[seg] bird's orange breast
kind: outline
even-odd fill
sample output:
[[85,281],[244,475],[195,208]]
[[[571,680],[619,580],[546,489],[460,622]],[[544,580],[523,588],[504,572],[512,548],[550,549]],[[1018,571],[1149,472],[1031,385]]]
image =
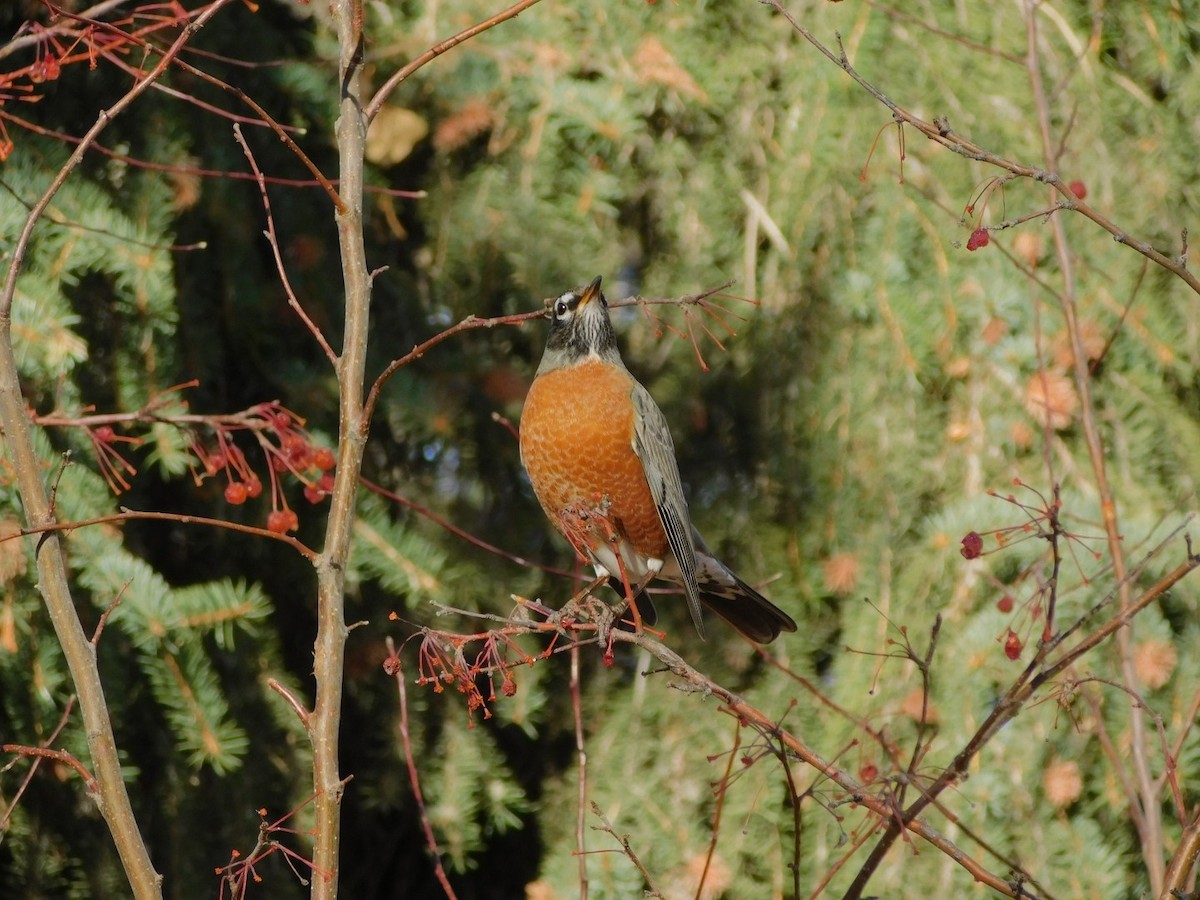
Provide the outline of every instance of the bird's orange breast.
[[521,455],[541,507],[559,530],[564,532],[563,511],[581,507],[593,509],[607,501],[609,520],[640,555],[666,560],[669,546],[641,462],[632,447],[635,427],[632,396],[633,378],[626,370],[591,359],[537,376],[527,396],[520,426]]

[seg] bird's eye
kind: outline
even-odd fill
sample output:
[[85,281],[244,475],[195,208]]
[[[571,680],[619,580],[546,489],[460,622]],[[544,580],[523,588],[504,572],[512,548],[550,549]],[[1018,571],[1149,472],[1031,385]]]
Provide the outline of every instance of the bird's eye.
[[556,318],[561,318],[566,315],[569,310],[569,306],[565,298],[561,298],[556,301],[554,308],[554,314]]

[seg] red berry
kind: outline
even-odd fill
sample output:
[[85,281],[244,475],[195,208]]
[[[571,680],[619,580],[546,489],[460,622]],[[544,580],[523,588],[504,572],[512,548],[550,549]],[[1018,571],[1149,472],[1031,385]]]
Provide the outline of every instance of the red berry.
[[256,498],[262,493],[262,484],[259,478],[252,476],[245,484],[249,498]]
[[1010,629],[1006,638],[1004,648],[1006,656],[1011,660],[1018,660],[1023,649],[1023,644],[1017,634]]
[[860,767],[859,776],[862,781],[869,783],[874,781],[878,774],[878,768],[872,763],[866,763]]
[[103,425],[96,428],[93,433],[96,440],[103,444],[109,444],[115,439],[115,433],[112,427],[107,425]]
[[231,482],[226,487],[224,493],[225,501],[233,505],[239,505],[244,504],[249,495],[249,491],[245,483],[239,482]]
[[298,526],[298,517],[292,509],[273,510],[268,516],[267,521],[267,529],[278,534],[286,534],[287,532],[295,530]]
[[316,450],[313,456],[313,462],[316,467],[323,471],[328,471],[334,469],[336,462],[335,457],[332,451],[326,448],[321,448]]
[[318,479],[317,486],[319,490],[326,494],[331,493],[334,485],[334,478],[332,474],[326,472]]
[[221,451],[217,451],[203,458],[204,467],[208,475],[213,475],[225,467],[227,463],[227,459],[225,453]]
[[1074,180],[1069,183],[1068,186],[1069,190],[1080,200],[1085,199],[1087,195],[1087,190],[1086,186],[1082,181]]
[[1009,613],[1013,608],[1014,602],[1012,596],[1005,594],[997,603],[998,610],[1003,613]]
[[321,502],[325,495],[316,485],[306,485],[303,492],[307,501],[312,504],[316,504]]
[[983,542],[981,536],[976,532],[972,531],[965,536],[961,541],[962,545],[960,552],[963,557],[967,559],[976,559],[981,555]]
[[971,234],[966,244],[967,251],[974,251],[980,248],[985,247],[990,243],[990,235],[986,229],[981,227],[975,229]]

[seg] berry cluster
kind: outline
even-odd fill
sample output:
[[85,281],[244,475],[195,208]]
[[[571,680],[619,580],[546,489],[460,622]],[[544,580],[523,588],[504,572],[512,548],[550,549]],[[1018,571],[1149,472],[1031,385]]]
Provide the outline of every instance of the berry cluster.
[[209,444],[194,439],[191,449],[203,470],[193,469],[193,478],[198,486],[208,478],[223,474],[226,480],[224,499],[232,505],[240,505],[262,494],[262,480],[248,462],[245,454],[233,439],[233,432],[242,431],[253,435],[266,459],[271,488],[272,509],[267,517],[266,528],[283,535],[298,529],[299,517],[288,504],[280,477],[291,474],[304,485],[304,496],[312,504],[319,503],[332,493],[336,460],[333,452],[327,448],[315,446],[300,417],[277,402],[258,404],[237,420],[224,419],[212,423],[214,438]]

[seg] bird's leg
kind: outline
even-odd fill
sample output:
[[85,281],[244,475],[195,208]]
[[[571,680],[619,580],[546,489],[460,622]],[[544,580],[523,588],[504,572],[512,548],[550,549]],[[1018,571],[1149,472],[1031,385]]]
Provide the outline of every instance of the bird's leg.
[[[635,599],[653,575],[649,576],[642,584],[631,582],[620,548],[621,536],[615,523],[608,513],[610,502],[606,496],[599,496],[594,504],[583,500],[570,504],[561,510],[559,517],[560,529],[581,557],[597,566],[598,571],[606,571],[606,576],[619,576],[624,591],[626,608],[630,610],[633,628],[638,633],[643,632],[643,624]],[[617,572],[609,572],[597,562],[595,550],[602,544],[607,545],[609,553],[616,562]],[[623,608],[618,610],[617,616],[624,612]]]
[[592,550],[599,538],[596,520],[605,520],[606,508],[597,508],[580,501],[568,505],[559,512],[559,529],[575,550],[579,559],[587,563],[595,562]]

